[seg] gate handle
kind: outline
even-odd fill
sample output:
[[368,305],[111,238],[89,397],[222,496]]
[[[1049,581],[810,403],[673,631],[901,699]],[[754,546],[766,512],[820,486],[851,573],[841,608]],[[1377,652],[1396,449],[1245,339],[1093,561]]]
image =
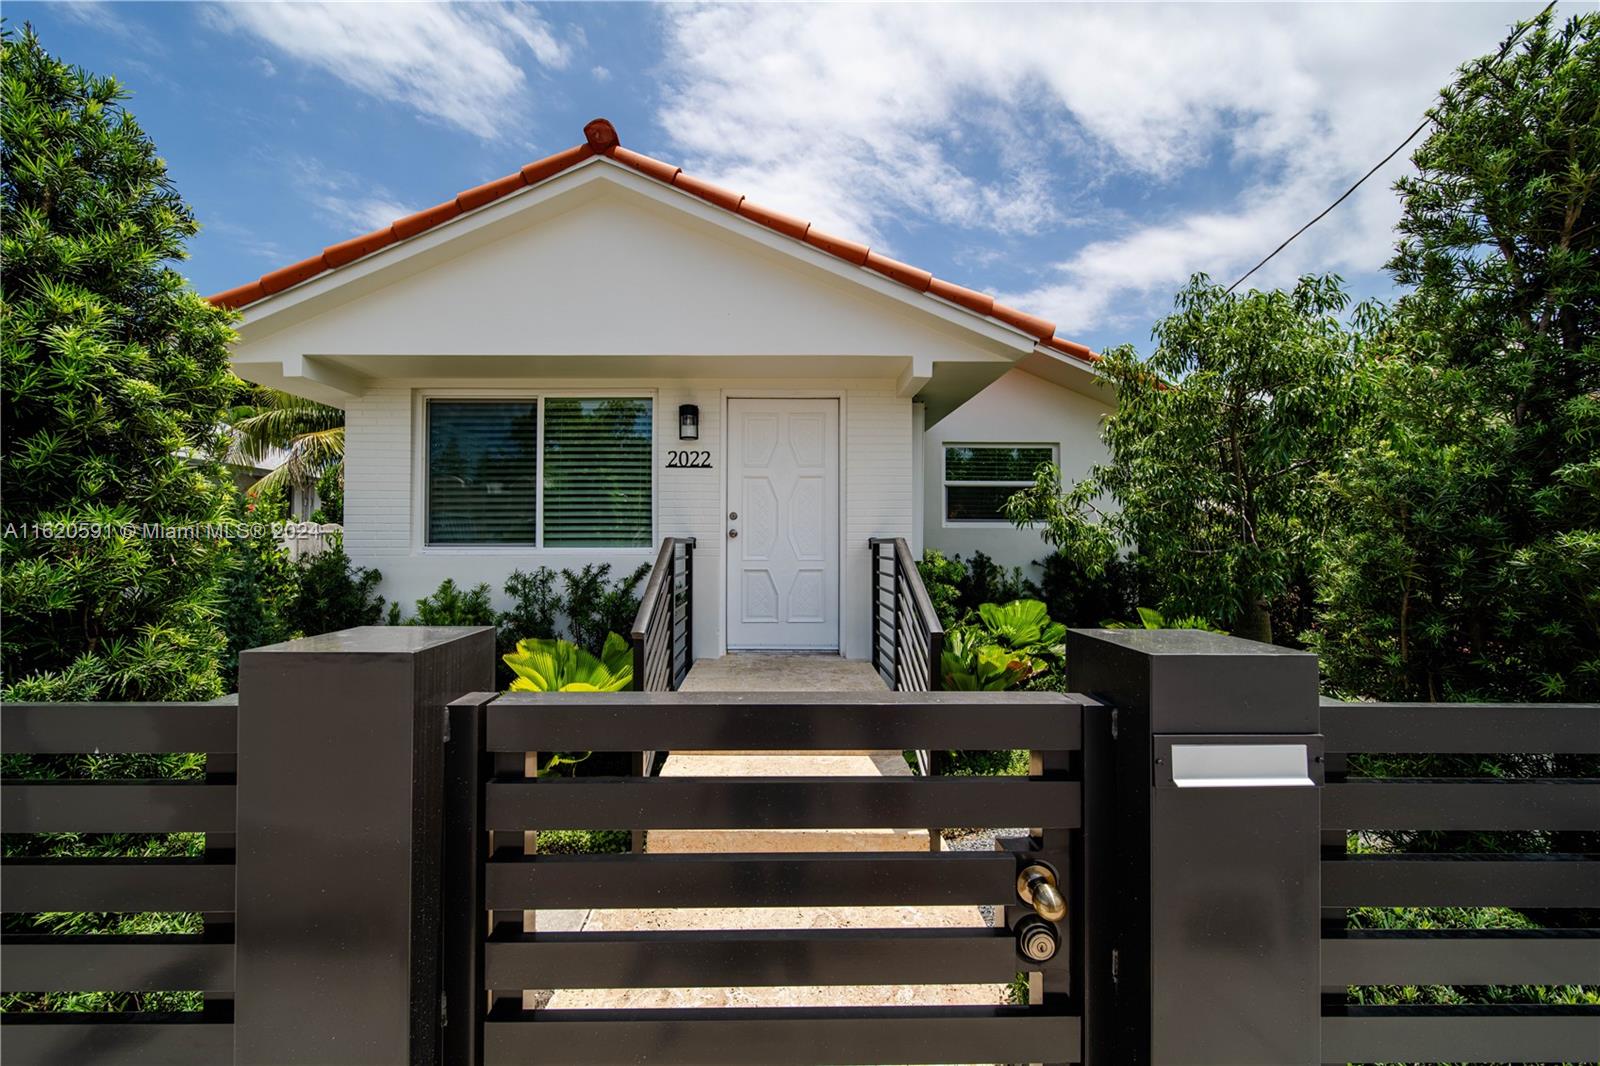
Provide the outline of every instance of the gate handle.
[[1039,916],[1051,922],[1058,922],[1066,916],[1066,906],[1057,886],[1057,877],[1054,870],[1045,865],[1035,864],[1023,869],[1017,878],[1017,889],[1019,897],[1031,905]]

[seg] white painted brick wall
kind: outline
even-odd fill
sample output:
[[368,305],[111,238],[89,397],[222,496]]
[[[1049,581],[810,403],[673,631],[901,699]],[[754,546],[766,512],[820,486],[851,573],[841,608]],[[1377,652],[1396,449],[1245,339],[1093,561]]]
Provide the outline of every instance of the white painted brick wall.
[[[722,653],[723,627],[726,456],[723,450],[723,406],[728,396],[837,396],[842,399],[843,581],[841,632],[845,655],[868,658],[868,537],[912,535],[913,520],[911,401],[895,395],[894,383],[791,380],[738,382],[654,380],[558,382],[560,391],[633,389],[656,396],[655,472],[657,491],[657,536],[695,536],[695,654],[701,658]],[[432,592],[446,576],[467,587],[488,581],[502,607],[504,581],[513,569],[576,568],[590,562],[611,562],[614,577],[654,558],[654,549],[468,549],[423,547],[415,480],[423,444],[415,432],[422,397],[448,389],[487,398],[539,387],[537,382],[443,380],[378,386],[346,404],[346,547],[354,563],[382,570],[381,593],[411,613],[415,600]],[[682,447],[711,451],[711,469],[666,469],[666,451]],[[677,441],[678,406],[692,402],[700,408],[700,439],[693,443]]]

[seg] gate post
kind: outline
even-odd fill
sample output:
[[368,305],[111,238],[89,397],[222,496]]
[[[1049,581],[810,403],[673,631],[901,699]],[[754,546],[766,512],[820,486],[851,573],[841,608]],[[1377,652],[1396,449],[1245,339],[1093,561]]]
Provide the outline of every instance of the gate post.
[[1314,655],[1218,634],[1189,630],[1073,630],[1067,639],[1070,685],[1113,705],[1116,853],[1095,858],[1113,863],[1116,1062],[1146,1066],[1313,1066],[1320,1063],[1320,788],[1323,774],[1317,661]]
[[240,1066],[298,1066],[315,1063],[386,1066],[437,1062],[440,1036],[440,870],[446,704],[465,693],[494,687],[493,628],[373,627],[352,629],[246,651],[240,657],[236,888],[235,1063]]

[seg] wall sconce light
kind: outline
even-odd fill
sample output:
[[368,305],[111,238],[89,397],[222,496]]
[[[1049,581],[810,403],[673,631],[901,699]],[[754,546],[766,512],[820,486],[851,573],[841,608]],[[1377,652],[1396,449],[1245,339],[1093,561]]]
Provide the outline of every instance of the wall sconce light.
[[685,404],[679,406],[679,440],[690,441],[698,440],[699,432],[699,411],[697,405]]

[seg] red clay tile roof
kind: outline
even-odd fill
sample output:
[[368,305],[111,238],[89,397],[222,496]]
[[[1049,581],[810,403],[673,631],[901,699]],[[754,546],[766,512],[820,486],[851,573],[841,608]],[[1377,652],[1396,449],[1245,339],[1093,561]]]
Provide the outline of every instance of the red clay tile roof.
[[1089,347],[1055,336],[1055,323],[996,302],[993,297],[932,276],[929,272],[871,251],[867,246],[820,231],[807,222],[752,203],[739,194],[682,173],[682,169],[622,147],[610,121],[599,117],[584,126],[585,143],[529,164],[516,173],[461,192],[451,200],[397,220],[392,225],[328,247],[319,254],[262,276],[258,280],[208,297],[214,305],[239,309],[322,273],[333,270],[397,242],[413,237],[460,215],[560,173],[593,156],[601,154],[650,177],[850,263],[1008,325],[1036,338],[1040,344],[1089,363],[1100,359]]

